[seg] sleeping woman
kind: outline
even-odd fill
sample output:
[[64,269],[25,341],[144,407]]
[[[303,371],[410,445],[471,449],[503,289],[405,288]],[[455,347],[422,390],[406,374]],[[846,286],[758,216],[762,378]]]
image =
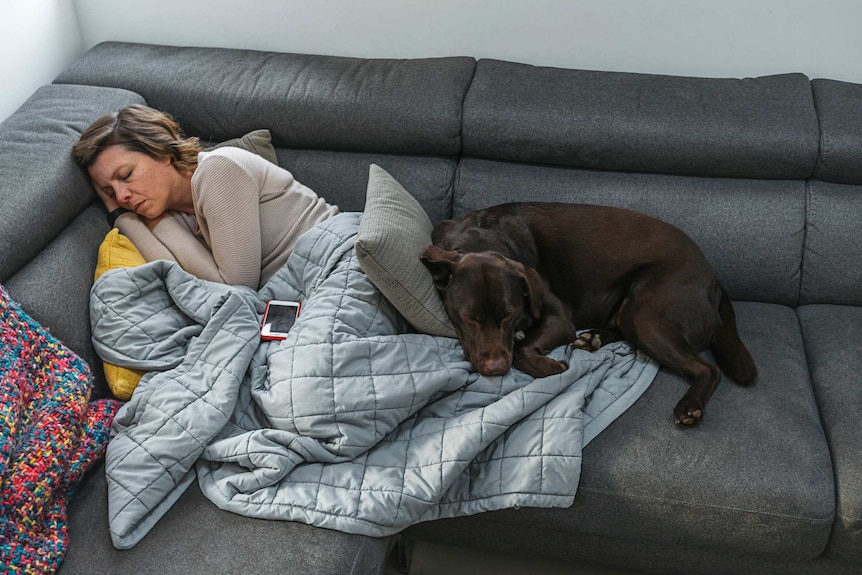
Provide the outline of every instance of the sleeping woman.
[[168,114],[146,106],[132,105],[98,119],[84,131],[72,151],[76,162],[85,169],[108,212],[108,222],[131,240],[147,261],[162,259],[178,262],[189,273],[206,280],[258,289],[286,262],[299,236],[314,225],[338,213],[338,209],[294,179],[290,172],[249,151],[230,146],[203,152],[198,138],[184,136],[178,123]]

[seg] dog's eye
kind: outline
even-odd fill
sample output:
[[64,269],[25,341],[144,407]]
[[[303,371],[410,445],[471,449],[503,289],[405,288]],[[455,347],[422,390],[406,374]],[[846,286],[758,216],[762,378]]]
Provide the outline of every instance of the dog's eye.
[[469,313],[464,316],[465,322],[470,323],[477,324],[481,324],[483,320],[481,314],[475,313]]

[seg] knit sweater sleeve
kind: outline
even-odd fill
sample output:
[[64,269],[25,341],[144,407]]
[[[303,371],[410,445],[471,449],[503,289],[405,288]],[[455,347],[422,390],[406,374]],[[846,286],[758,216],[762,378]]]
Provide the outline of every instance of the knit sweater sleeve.
[[141,254],[147,262],[159,260],[177,261],[170,250],[160,241],[140,218],[137,214],[131,212],[127,212],[120,215],[117,219],[115,224],[121,234],[127,237]]
[[169,213],[167,217],[162,218],[152,229],[152,234],[172,253],[176,260],[184,270],[201,279],[221,283],[223,281],[210,251],[176,215]]
[[247,169],[228,157],[214,155],[207,159],[206,166],[199,165],[196,184],[194,188],[196,213],[201,230],[210,247],[219,273],[223,282],[232,285],[244,285],[257,290],[261,271],[260,192],[260,174],[251,174]]
[[120,232],[128,238],[147,262],[162,260],[177,262],[184,270],[201,279],[224,283],[211,253],[193,234],[172,216],[164,217],[151,229],[134,213],[125,213],[118,218],[116,224]]

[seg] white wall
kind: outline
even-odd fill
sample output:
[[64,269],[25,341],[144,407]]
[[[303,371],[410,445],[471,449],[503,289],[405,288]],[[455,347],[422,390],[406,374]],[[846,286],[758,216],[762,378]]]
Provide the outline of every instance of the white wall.
[[792,71],[862,83],[862,1],[856,0],[180,0],[75,0],[86,46],[110,39],[181,45],[218,46],[372,57],[411,57],[453,55],[497,58],[553,66],[690,75],[740,77]]
[[464,55],[505,59],[535,64],[590,69],[722,77],[739,77],[791,72],[862,83],[862,0],[849,0],[0,0],[0,120],[6,117],[40,85],[48,82],[86,49],[106,39],[181,45],[216,46],[369,57],[410,57]]
[[48,83],[85,50],[82,40],[74,7],[73,0],[0,0],[0,91],[0,121],[6,118],[25,101],[40,86]]

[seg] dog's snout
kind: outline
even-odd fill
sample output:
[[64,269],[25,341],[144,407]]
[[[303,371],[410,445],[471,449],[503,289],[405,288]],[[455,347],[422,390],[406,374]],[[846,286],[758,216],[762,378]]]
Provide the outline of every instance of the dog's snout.
[[496,357],[482,358],[480,366],[477,366],[480,373],[486,376],[492,376],[503,375],[508,372],[511,366],[511,360],[506,356],[501,355]]

